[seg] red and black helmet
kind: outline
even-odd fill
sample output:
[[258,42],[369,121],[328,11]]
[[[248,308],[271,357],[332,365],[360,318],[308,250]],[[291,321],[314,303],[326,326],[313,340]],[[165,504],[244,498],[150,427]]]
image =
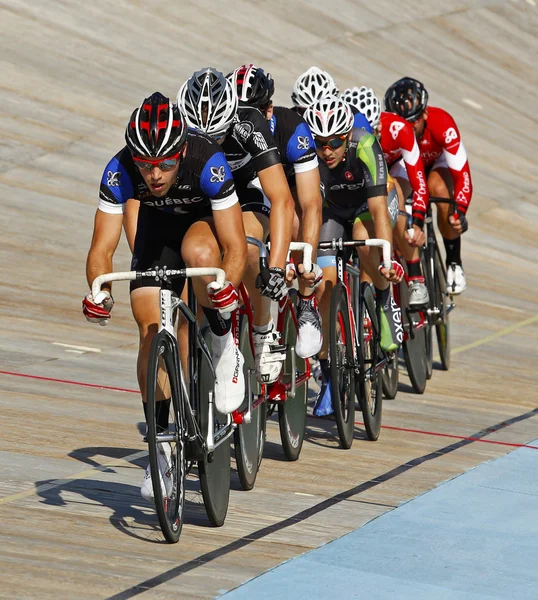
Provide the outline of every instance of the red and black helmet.
[[263,110],[269,107],[275,88],[274,81],[271,75],[260,68],[252,64],[246,64],[237,68],[232,72],[227,75],[227,79],[232,83],[236,90],[240,104],[253,106]]
[[126,143],[132,154],[136,156],[159,158],[175,154],[181,150],[185,144],[187,137],[187,123],[177,106],[159,92],[155,92],[149,97],[143,100],[139,108],[134,111],[126,128],[125,137]]
[[385,94],[384,100],[385,108],[388,112],[396,113],[403,118],[410,121],[415,121],[420,117],[427,105],[428,99],[428,94],[422,83],[415,79],[408,77],[404,77],[397,81],[389,87]]

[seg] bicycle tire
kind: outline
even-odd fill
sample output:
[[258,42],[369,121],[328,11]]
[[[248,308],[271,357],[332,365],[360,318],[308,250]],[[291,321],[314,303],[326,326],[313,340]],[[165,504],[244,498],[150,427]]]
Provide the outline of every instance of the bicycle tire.
[[[147,383],[147,438],[156,512],[165,539],[170,543],[177,543],[181,534],[184,513],[186,465],[185,452],[185,425],[183,407],[183,395],[181,390],[177,341],[164,329],[156,335],[152,342],[148,360]],[[170,461],[163,452],[156,421],[156,401],[158,381],[162,381],[162,373],[159,377],[160,370],[166,371],[170,385],[171,397],[170,410],[171,420],[169,432],[175,431],[176,442],[163,442],[170,445]],[[159,473],[159,459],[168,461],[167,477],[161,486],[161,476],[155,478],[154,474]]]
[[[211,454],[206,453],[203,460],[198,460],[198,470],[203,500],[207,515],[211,523],[215,526],[222,526],[226,518],[229,502],[231,471],[231,449],[230,440],[227,439],[216,447]],[[198,363],[198,415],[200,430],[204,439],[207,438],[209,419],[209,392],[214,390],[214,375],[207,358],[199,348],[197,357]],[[215,429],[228,421],[226,415],[217,412],[215,406]],[[211,337],[209,328],[204,328],[203,336],[210,351],[211,351]]]
[[359,305],[358,333],[359,345],[358,351],[359,373],[358,398],[362,413],[367,437],[371,441],[376,441],[380,434],[382,414],[382,370],[377,368],[381,352],[379,343],[380,337],[379,323],[374,295],[373,286],[367,283],[362,283],[360,287],[361,299]]
[[414,391],[418,394],[424,393],[427,379],[426,338],[426,325],[418,329],[414,327],[420,322],[422,313],[418,311],[411,311],[409,307],[409,294],[407,282],[403,279],[400,283],[400,305],[402,313],[402,321],[407,338],[403,342],[403,352],[408,374],[410,380]]
[[[306,381],[296,388],[295,397],[287,396],[285,401],[278,404],[279,427],[282,446],[286,458],[290,461],[298,461],[303,445],[306,425],[308,382]],[[295,365],[296,375],[306,372],[306,360],[299,357],[295,352],[297,337],[297,326],[292,314],[292,310],[288,305],[284,321],[283,342],[288,348],[285,362],[283,366],[283,383],[290,383],[292,379],[292,353],[295,353]]]
[[350,323],[347,290],[341,282],[333,287],[331,298],[330,317],[329,348],[332,402],[341,446],[345,449],[349,449],[353,443],[355,419],[355,379],[354,346]]
[[393,399],[397,396],[399,377],[399,358],[397,350],[388,357],[388,361],[382,372],[382,388],[383,394],[386,399]]
[[450,352],[451,348],[450,339],[450,332],[448,306],[446,287],[446,278],[445,271],[442,264],[440,255],[437,251],[435,258],[435,300],[438,306],[440,312],[436,324],[436,333],[440,358],[441,364],[444,371],[450,369]]
[[421,261],[422,271],[428,292],[429,300],[428,307],[430,310],[430,314],[427,319],[427,325],[425,333],[426,358],[427,380],[431,379],[433,372],[433,326],[431,314],[431,310],[434,306],[434,288],[432,284],[432,278],[429,266],[429,252],[427,247],[421,251]]
[[[254,487],[259,467],[261,463],[265,438],[265,423],[266,405],[265,401],[252,411],[250,423],[242,423],[234,430],[234,442],[236,466],[241,488],[246,491],[250,490]],[[239,322],[239,347],[244,359],[244,373],[245,381],[250,377],[252,392],[255,396],[260,393],[259,386],[253,373],[255,362],[250,342],[248,317],[241,315]],[[246,410],[248,403],[247,395],[239,410]]]

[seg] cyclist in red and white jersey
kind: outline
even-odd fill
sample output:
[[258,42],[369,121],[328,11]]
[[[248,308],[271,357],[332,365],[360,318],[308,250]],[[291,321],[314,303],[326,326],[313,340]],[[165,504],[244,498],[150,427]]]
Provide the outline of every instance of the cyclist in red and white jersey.
[[412,124],[427,174],[427,181],[430,194],[435,197],[454,198],[456,202],[456,209],[452,214],[448,205],[438,204],[438,225],[443,238],[446,251],[447,277],[447,291],[452,294],[462,293],[467,286],[461,258],[461,234],[467,230],[468,226],[466,215],[472,196],[472,182],[467,153],[461,139],[458,128],[452,116],[441,108],[427,106],[428,94],[422,83],[415,79],[404,77],[390,86],[385,95],[385,108],[399,115]]
[[[422,272],[418,248],[426,242],[423,230],[424,220],[429,200],[423,163],[412,126],[396,114],[381,111],[381,105],[373,89],[363,86],[346,89],[342,94],[343,99],[353,105],[367,117],[381,145],[390,175],[398,184],[400,188],[398,191],[400,210],[405,211],[405,199],[413,192],[413,235],[410,236],[404,219],[398,219],[394,231],[395,242],[406,260],[409,278],[409,302],[411,306],[418,307],[426,305],[430,301]],[[390,180],[389,186],[395,184]]]

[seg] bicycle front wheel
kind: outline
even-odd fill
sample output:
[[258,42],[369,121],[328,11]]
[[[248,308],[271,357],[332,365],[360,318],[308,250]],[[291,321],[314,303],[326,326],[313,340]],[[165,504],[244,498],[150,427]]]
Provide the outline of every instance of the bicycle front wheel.
[[331,393],[336,423],[342,448],[349,449],[352,445],[354,434],[355,400],[355,381],[354,342],[350,324],[349,307],[346,289],[342,283],[338,283],[333,289],[331,298],[330,317],[329,350],[330,355]]
[[[150,466],[156,510],[163,535],[169,543],[176,543],[179,539],[183,523],[185,492],[186,461],[185,456],[185,432],[183,406],[183,395],[181,387],[177,341],[164,329],[156,335],[151,344],[148,362],[146,399],[147,403],[147,436]],[[171,398],[168,420],[169,424],[167,430],[161,431],[157,418],[157,409],[162,410],[158,401],[164,397]],[[161,415],[159,422],[163,422]]]
[[361,283],[361,298],[358,324],[359,342],[359,376],[358,397],[364,421],[367,436],[370,441],[376,441],[380,433],[382,414],[382,371],[378,368],[381,352],[379,343],[380,337],[379,324],[372,285],[367,283]]
[[416,393],[421,394],[425,391],[427,377],[426,334],[427,323],[422,312],[410,310],[409,303],[409,294],[407,282],[403,279],[399,284],[402,321],[406,335],[403,342],[403,351],[408,374],[413,388]]
[[[231,470],[231,448],[229,439],[224,439],[210,454],[206,453],[203,461],[198,461],[198,469],[203,499],[207,515],[211,523],[216,526],[222,526],[226,518],[229,501]],[[209,393],[214,390],[214,378],[213,371],[205,354],[199,348],[198,353],[198,405],[200,430],[204,439],[207,439],[209,424]],[[213,422],[216,441],[217,441],[216,432],[225,425],[227,421],[226,415],[218,413],[215,406]],[[209,327],[204,332],[204,338],[209,349],[211,352],[211,337]]]
[[[265,438],[266,410],[265,400],[252,411],[250,423],[242,423],[234,430],[234,441],[236,465],[241,486],[243,490],[251,490],[254,486],[262,457]],[[253,375],[254,365],[254,358],[250,342],[248,318],[242,314],[239,324],[239,347],[244,359],[244,376],[246,382],[250,377],[251,390],[254,395],[259,394],[259,385]],[[245,399],[239,410],[246,411],[249,398],[245,395]]]
[[441,363],[444,370],[448,370],[450,366],[450,335],[447,292],[446,291],[446,277],[439,253],[437,252],[435,258],[435,299],[436,307],[439,311],[436,320],[436,331],[439,351]]
[[[296,388],[295,397],[287,396],[285,401],[278,404],[279,426],[283,450],[286,457],[290,462],[298,459],[303,445],[306,425],[308,382],[306,381]],[[292,309],[288,306],[286,310],[283,337],[283,344],[287,345],[286,360],[283,367],[283,381],[287,384],[291,383],[293,376],[297,376],[306,372],[306,359],[299,358],[295,352],[297,337],[297,326],[292,313]],[[295,359],[295,372],[293,372],[294,367],[292,357]]]
[[394,399],[397,395],[399,375],[398,351],[392,353],[388,356],[388,360],[382,372],[382,388],[385,399]]

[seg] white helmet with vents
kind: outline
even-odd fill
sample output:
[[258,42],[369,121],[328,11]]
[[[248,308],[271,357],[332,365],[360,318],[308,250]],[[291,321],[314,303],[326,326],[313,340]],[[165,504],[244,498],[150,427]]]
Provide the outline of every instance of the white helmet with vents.
[[354,106],[367,118],[372,128],[376,128],[379,123],[381,112],[381,104],[373,89],[362,86],[347,89],[341,94],[342,99]]
[[330,95],[338,95],[339,92],[333,79],[327,72],[313,66],[299,76],[294,85],[291,97],[294,105],[300,108],[307,108],[317,100]]
[[354,116],[349,104],[337,96],[329,96],[318,100],[307,109],[303,116],[310,128],[313,135],[325,138],[337,135],[344,135],[351,131],[354,121]]
[[177,95],[177,104],[184,114],[189,125],[202,131],[213,138],[219,138],[226,134],[230,127],[236,114],[238,105],[238,98],[235,88],[222,73],[213,68],[208,67],[194,73],[182,86]]

